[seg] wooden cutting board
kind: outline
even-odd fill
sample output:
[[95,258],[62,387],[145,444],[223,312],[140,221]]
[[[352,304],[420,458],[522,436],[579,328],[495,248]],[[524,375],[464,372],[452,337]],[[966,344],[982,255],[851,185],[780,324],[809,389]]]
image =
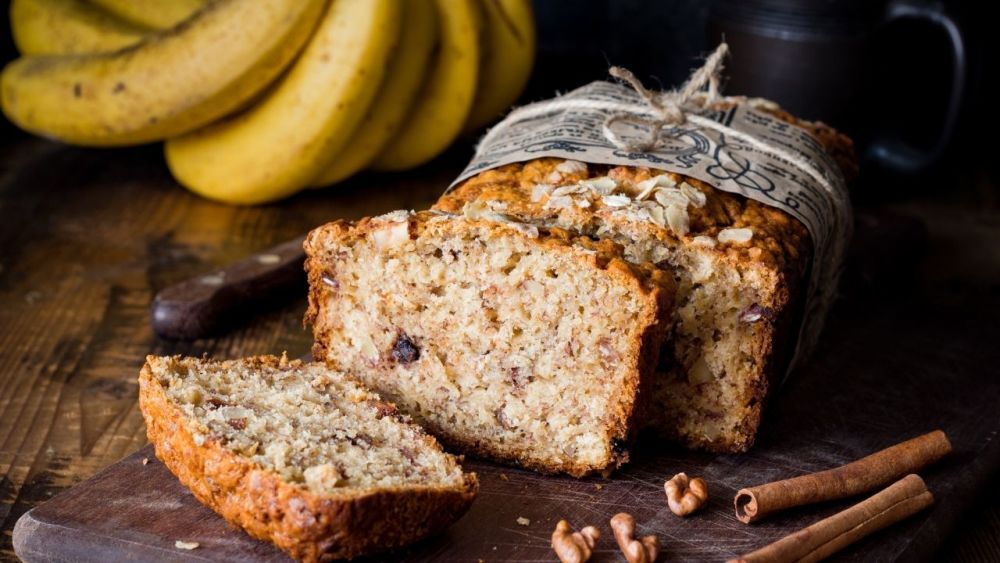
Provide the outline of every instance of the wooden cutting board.
[[[627,510],[637,518],[641,534],[656,533],[664,546],[661,561],[719,561],[751,550],[852,504],[841,502],[799,509],[752,526],[737,522],[731,501],[736,489],[834,466],[939,427],[953,439],[955,454],[922,473],[938,502],[928,511],[872,536],[835,557],[845,561],[930,560],[959,517],[1000,467],[1000,446],[994,438],[1000,428],[1000,373],[1000,294],[994,289],[927,283],[917,287],[904,282],[880,293],[870,291],[863,301],[849,293],[833,311],[821,347],[809,365],[795,373],[774,399],[757,446],[747,455],[706,455],[670,449],[648,435],[640,441],[634,461],[610,479],[552,477],[470,459],[467,465],[481,476],[481,493],[469,512],[444,534],[378,560],[447,561],[553,561],[548,539],[557,520],[565,517],[576,527],[593,524],[606,531],[593,561],[622,561],[606,526],[614,513]],[[26,561],[215,560],[285,560],[281,552],[234,529],[196,501],[146,448],[22,516],[14,532],[14,549]],[[708,509],[689,519],[679,519],[667,510],[662,487],[665,479],[679,471],[706,478],[712,495]],[[175,540],[198,542],[200,547],[189,552],[174,548]],[[862,275],[844,285],[867,283]]]
[[[923,473],[938,502],[932,510],[871,537],[842,554],[840,559],[856,561],[930,559],[958,516],[1000,464],[1000,448],[994,439],[1000,424],[996,409],[1000,401],[1000,351],[995,334],[983,334],[979,328],[1000,317],[996,303],[980,311],[981,319],[969,318],[969,311],[941,302],[908,303],[906,299],[880,309],[837,310],[823,349],[807,369],[797,373],[777,398],[757,447],[748,455],[705,455],[661,448],[649,435],[639,443],[637,459],[610,480],[550,477],[474,460],[467,464],[481,475],[482,490],[469,513],[447,532],[394,556],[390,559],[459,561],[552,560],[548,539],[557,519],[567,518],[575,525],[603,525],[621,509],[635,515],[644,533],[659,534],[667,561],[721,560],[755,548],[831,513],[849,503],[837,503],[799,510],[750,527],[735,521],[731,502],[737,488],[835,465],[935,428],[943,428],[955,442],[955,455]],[[27,513],[18,523],[14,533],[15,550],[27,562],[57,559],[83,561],[152,560],[282,560],[282,553],[235,530],[197,502],[155,458],[149,446]],[[662,481],[679,470],[707,478],[712,498],[708,510],[687,520],[674,517],[665,506]],[[618,560],[613,541],[600,542],[597,560]],[[184,552],[173,547],[175,540],[199,542],[199,549]],[[518,516],[531,520],[529,525],[518,525]]]

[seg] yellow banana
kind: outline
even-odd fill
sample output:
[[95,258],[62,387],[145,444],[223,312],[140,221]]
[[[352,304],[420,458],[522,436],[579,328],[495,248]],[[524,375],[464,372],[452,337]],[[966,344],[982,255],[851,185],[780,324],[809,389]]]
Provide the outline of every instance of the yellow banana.
[[13,0],[10,7],[10,20],[14,42],[22,55],[71,54],[113,51],[139,42],[150,30],[119,19],[100,10],[81,0]]
[[439,21],[439,47],[431,66],[431,70],[402,129],[376,159],[372,167],[378,170],[401,170],[415,167],[437,156],[458,136],[468,115],[476,90],[480,53],[481,16],[477,0],[435,0]]
[[169,29],[186,19],[206,4],[206,0],[89,0],[112,14],[123,19],[139,25],[158,30]]
[[510,108],[525,87],[533,66],[536,47],[536,33],[531,0],[484,0],[486,44],[482,60],[478,90],[465,129],[469,133],[482,127]]
[[346,145],[334,158],[332,164],[313,181],[313,185],[324,186],[338,182],[365,168],[381,151],[401,127],[423,82],[431,55],[437,40],[437,16],[433,4],[425,0],[405,0],[404,5],[405,25],[386,72],[386,76],[372,105],[356,132]]
[[230,203],[253,204],[276,200],[302,189],[330,164],[331,160],[348,141],[375,98],[391,53],[399,38],[403,7],[401,0],[334,0],[311,41],[281,81],[245,112],[182,137],[169,140],[166,145],[167,162],[176,179],[193,191],[208,198]]
[[76,144],[94,146],[119,146],[143,143],[183,134],[206,124],[238,108],[267,86],[289,63],[309,37],[324,6],[325,0],[223,0],[209,5],[182,26],[152,35],[130,48],[108,53],[70,56],[30,56],[16,60],[4,69],[0,82],[3,111],[13,123],[30,132]]

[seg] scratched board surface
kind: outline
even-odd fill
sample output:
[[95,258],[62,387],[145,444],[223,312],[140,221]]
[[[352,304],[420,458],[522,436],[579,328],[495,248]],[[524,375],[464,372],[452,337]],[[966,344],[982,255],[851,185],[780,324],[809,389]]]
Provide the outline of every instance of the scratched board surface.
[[[837,556],[846,561],[929,560],[982,485],[994,476],[1000,463],[1000,450],[993,439],[999,427],[1000,382],[996,366],[1000,365],[1000,295],[990,292],[976,294],[941,289],[888,296],[863,303],[841,302],[834,310],[820,349],[810,364],[793,376],[774,400],[757,447],[747,456],[696,454],[661,446],[653,436],[643,436],[632,463],[610,479],[552,477],[470,459],[468,466],[480,474],[481,493],[468,513],[444,534],[383,558],[387,560],[440,561],[552,561],[548,538],[557,520],[566,517],[576,528],[590,523],[604,529],[594,561],[621,560],[606,524],[614,513],[627,510],[637,518],[640,534],[657,533],[664,548],[663,561],[722,560],[753,549],[847,506],[847,501],[795,510],[750,527],[735,521],[731,501],[738,488],[827,468],[936,428],[943,428],[953,440],[957,452],[945,461],[922,472],[938,503],[929,511],[862,541]],[[153,456],[148,447],[28,513],[15,530],[15,549],[28,562],[54,558],[101,561],[166,559],[173,560],[283,560],[282,553],[235,530],[197,502]],[[706,478],[712,498],[706,511],[685,520],[676,517],[667,510],[662,487],[664,479],[679,471]],[[175,540],[199,542],[200,548],[184,552],[173,547]],[[519,516],[531,522],[520,526]]]

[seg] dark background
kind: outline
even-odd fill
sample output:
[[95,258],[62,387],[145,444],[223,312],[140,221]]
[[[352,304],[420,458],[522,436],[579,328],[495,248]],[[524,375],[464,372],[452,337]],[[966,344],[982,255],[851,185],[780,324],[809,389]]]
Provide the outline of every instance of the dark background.
[[[902,172],[880,164],[868,154],[871,137],[892,137],[920,151],[940,140],[953,72],[946,35],[936,27],[917,20],[878,24],[889,4],[886,0],[540,0],[534,1],[539,31],[539,50],[535,71],[521,102],[543,99],[597,79],[606,79],[608,65],[626,66],[652,87],[671,88],[681,83],[717,43],[717,35],[708,33],[712,20],[746,18],[748,13],[806,12],[816,17],[804,24],[806,35],[830,33],[830,13],[865,11],[868,24],[832,31],[832,35],[866,35],[871,42],[865,56],[866,69],[856,85],[864,94],[837,115],[811,112],[770,91],[776,101],[804,118],[824,120],[851,135],[856,141],[864,172],[854,190],[856,199],[899,199],[916,190],[951,189],[955,174],[972,175],[963,185],[999,184],[996,133],[1000,124],[993,102],[997,99],[998,39],[993,27],[995,1],[951,0],[944,2],[908,1],[938,9],[955,19],[967,46],[967,70],[957,126],[943,154],[929,167]],[[3,10],[0,37],[0,61],[5,63],[17,56],[9,31],[7,10]],[[4,119],[0,128],[4,141],[24,135]],[[787,33],[787,21],[778,20],[770,33]],[[734,50],[728,64],[739,65],[742,54]],[[758,95],[762,92],[735,91],[731,88],[724,93]],[[817,81],[824,78],[824,69],[815,69]]]
[[[599,0],[571,1],[540,0],[535,2],[541,42],[537,67],[525,100],[542,99],[606,75],[610,64],[631,68],[648,85],[669,88],[679,85],[717,44],[708,31],[711,19],[751,17],[744,12],[812,12],[817,16],[797,31],[809,35],[865,34],[870,39],[865,68],[857,83],[863,94],[838,115],[816,114],[796,107],[780,95],[773,98],[803,118],[824,120],[854,137],[863,161],[863,173],[855,191],[855,199],[905,198],[914,190],[953,189],[955,174],[976,175],[962,185],[997,184],[996,132],[1000,124],[993,102],[997,99],[997,32],[993,29],[995,2],[966,0],[922,3],[952,16],[961,31],[968,49],[965,89],[955,132],[940,159],[928,168],[901,173],[881,165],[866,154],[872,137],[898,138],[903,144],[923,151],[940,140],[953,72],[947,38],[940,28],[915,19],[880,24],[889,3],[876,0],[738,0],[731,2],[688,0]],[[867,24],[850,29],[829,30],[831,17],[821,11],[866,11]],[[788,33],[787,21],[778,21],[769,32]],[[737,65],[746,54],[734,49],[728,64]],[[729,88],[727,94],[761,95]],[[824,69],[816,69],[815,81],[824,78]],[[732,15],[734,5],[745,13]]]

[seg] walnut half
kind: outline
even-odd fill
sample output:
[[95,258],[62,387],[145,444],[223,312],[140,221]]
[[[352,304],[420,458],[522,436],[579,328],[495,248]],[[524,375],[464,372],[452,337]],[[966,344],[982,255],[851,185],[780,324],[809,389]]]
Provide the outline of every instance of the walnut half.
[[660,547],[658,538],[652,534],[639,539],[635,538],[635,519],[628,513],[617,513],[610,521],[610,526],[618,544],[628,563],[652,563],[656,560]]
[[684,517],[698,510],[707,502],[708,496],[707,485],[702,478],[691,479],[682,471],[664,483],[664,487],[669,508],[675,515]]
[[590,559],[595,544],[600,535],[599,531],[593,526],[584,527],[581,531],[575,533],[566,520],[559,520],[551,538],[551,545],[557,556],[562,563],[584,563]]

